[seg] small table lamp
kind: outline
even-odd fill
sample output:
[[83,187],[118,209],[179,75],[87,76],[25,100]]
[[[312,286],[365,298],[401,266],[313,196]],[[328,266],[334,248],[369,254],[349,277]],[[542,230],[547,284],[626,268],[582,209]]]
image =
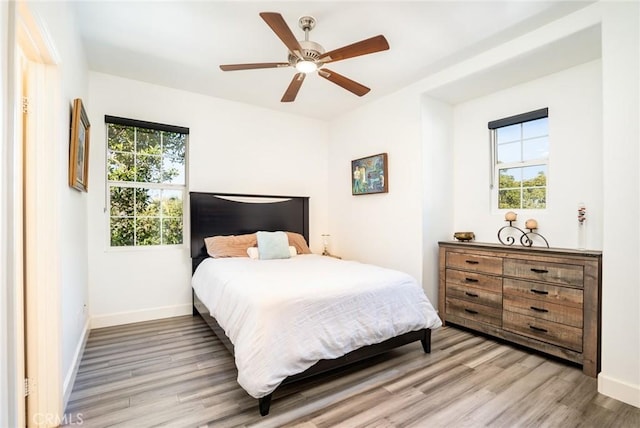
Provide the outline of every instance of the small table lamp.
[[330,255],[329,251],[328,250],[330,242],[330,234],[322,234],[323,250],[322,255]]

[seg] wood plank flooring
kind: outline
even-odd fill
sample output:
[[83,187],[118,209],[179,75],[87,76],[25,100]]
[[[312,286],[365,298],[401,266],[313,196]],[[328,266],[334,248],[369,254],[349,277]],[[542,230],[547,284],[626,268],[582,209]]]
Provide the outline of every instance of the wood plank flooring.
[[260,417],[256,401],[238,386],[233,358],[200,317],[185,316],[168,319],[100,329],[91,331],[66,411],[66,421],[88,427],[294,427],[483,427],[640,427],[640,410],[597,393],[596,380],[583,375],[580,369],[541,355],[450,327],[445,327],[432,332],[432,354],[424,354],[419,342],[407,345],[383,355],[323,377],[301,381],[278,389],[274,395],[269,416]]

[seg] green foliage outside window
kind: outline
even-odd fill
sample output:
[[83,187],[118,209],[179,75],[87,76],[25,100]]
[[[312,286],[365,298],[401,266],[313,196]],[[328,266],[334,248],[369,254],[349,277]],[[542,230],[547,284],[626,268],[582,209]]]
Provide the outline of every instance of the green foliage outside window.
[[123,246],[174,245],[183,243],[183,198],[185,182],[185,170],[186,134],[113,124],[108,124],[108,149],[107,164],[109,188],[110,216],[110,246]]
[[529,178],[519,179],[514,175],[521,175],[522,171],[531,168],[513,168],[500,170],[499,178],[498,201],[498,207],[501,209],[544,209],[546,206],[546,190],[547,182],[545,165],[539,165],[536,169],[538,174]]

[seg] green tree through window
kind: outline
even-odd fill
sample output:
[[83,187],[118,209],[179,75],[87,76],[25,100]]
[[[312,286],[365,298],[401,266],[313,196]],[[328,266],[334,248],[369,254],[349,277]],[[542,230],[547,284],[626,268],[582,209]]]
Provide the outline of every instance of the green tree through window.
[[[500,169],[498,199],[498,208],[503,209],[523,208],[524,209],[543,209],[546,205],[546,165],[537,165],[533,168],[522,168]],[[523,173],[528,173],[527,169],[537,171],[535,175],[528,178],[517,178],[513,175],[519,175]]]
[[186,185],[186,167],[185,158],[188,135],[188,129],[107,116],[107,170],[110,229],[110,245],[114,247],[131,246],[172,245],[183,244],[183,204]]

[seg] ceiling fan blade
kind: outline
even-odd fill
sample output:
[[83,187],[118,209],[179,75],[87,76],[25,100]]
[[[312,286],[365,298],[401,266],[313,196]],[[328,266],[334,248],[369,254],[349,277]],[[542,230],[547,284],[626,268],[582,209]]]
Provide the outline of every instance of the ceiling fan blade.
[[326,63],[333,62],[359,56],[373,53],[389,49],[389,45],[386,39],[382,34],[371,38],[360,41],[322,54],[319,58],[322,62]]
[[273,12],[261,12],[260,15],[267,24],[281,40],[285,44],[289,51],[298,57],[302,57],[302,48],[289,27],[284,20],[281,14]]
[[346,77],[325,68],[321,68],[323,69],[318,70],[318,74],[322,77],[336,84],[353,93],[358,96],[362,96],[366,94],[371,90],[367,87]]
[[282,62],[277,63],[260,63],[238,64],[234,64],[220,65],[220,69],[223,71],[231,71],[244,70],[255,69],[274,68],[287,67],[291,64]]
[[297,73],[293,78],[290,84],[282,97],[281,102],[292,102],[294,101],[301,86],[305,78],[306,74],[304,73]]

